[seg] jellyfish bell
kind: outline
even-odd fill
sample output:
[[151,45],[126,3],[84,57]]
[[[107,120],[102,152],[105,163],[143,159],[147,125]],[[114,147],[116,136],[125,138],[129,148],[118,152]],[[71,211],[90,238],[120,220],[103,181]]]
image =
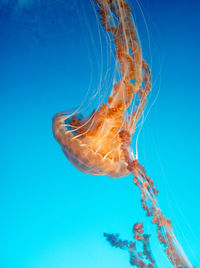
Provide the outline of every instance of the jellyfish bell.
[[126,161],[125,161],[121,147],[121,143],[117,129],[118,128],[112,126],[117,123],[115,119],[105,119],[101,118],[101,113],[96,111],[87,118],[82,119],[77,115],[73,115],[66,113],[55,115],[53,121],[53,132],[56,139],[61,146],[64,153],[68,159],[76,168],[85,173],[96,175],[103,175],[115,178],[123,177],[129,174]]

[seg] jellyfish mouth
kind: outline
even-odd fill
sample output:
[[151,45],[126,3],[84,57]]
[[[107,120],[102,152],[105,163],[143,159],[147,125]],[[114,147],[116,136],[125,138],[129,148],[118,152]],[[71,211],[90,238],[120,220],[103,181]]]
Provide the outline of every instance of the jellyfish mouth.
[[92,139],[90,139],[90,144],[86,143],[84,139],[75,135],[73,131],[69,128],[67,128],[65,122],[70,116],[65,114],[65,116],[59,115],[54,116],[53,123],[53,130],[54,136],[60,145],[65,155],[70,162],[79,170],[84,173],[89,174],[103,176],[108,176],[114,178],[118,178],[126,176],[130,173],[127,168],[127,163],[122,160],[115,161],[96,151],[92,149],[91,142],[92,144]]

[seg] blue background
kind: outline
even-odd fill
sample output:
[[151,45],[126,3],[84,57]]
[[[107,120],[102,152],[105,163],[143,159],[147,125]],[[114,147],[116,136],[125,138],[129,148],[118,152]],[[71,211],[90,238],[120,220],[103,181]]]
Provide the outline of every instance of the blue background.
[[[74,168],[65,157],[52,134],[52,118],[55,113],[80,105],[92,78],[92,88],[98,85],[99,65],[103,59],[103,72],[106,68],[106,55],[100,53],[99,34],[92,4],[88,1],[35,1],[35,6],[29,1],[4,1],[0,5],[0,76],[1,104],[0,207],[0,268],[91,268],[130,267],[128,253],[111,247],[104,239],[103,232],[120,233],[121,239],[132,239],[132,225],[138,221],[144,221],[147,234],[152,232],[151,247],[159,268],[171,267],[155,238],[155,228],[145,216],[140,206],[140,192],[132,182],[132,176],[115,180],[107,177],[101,177],[83,174]],[[159,204],[167,217],[171,218],[176,235],[193,265],[200,265],[199,183],[199,114],[199,99],[200,23],[199,19],[200,3],[196,0],[180,0],[168,1],[144,0],[140,3],[146,19],[147,30],[144,19],[137,4],[133,3],[136,21],[142,44],[144,56],[151,65],[153,74],[153,90],[148,105],[151,109],[140,134],[138,146],[140,162],[145,166],[147,173],[155,182],[156,187],[159,191]]]

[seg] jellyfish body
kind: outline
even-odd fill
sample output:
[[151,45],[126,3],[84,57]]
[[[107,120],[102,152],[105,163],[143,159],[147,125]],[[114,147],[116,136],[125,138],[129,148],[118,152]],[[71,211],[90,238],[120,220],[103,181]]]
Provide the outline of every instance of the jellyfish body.
[[[125,158],[120,133],[126,131],[132,135],[135,131],[136,124],[139,119],[145,105],[147,99],[147,95],[151,88],[151,76],[149,67],[142,57],[142,53],[135,25],[130,12],[130,8],[126,2],[121,0],[115,0],[111,1],[95,1],[100,6],[99,11],[102,23],[106,30],[113,38],[115,45],[115,51],[119,64],[119,71],[121,76],[118,82],[115,82],[109,97],[107,103],[103,103],[101,107],[86,118],[82,118],[76,114],[60,113],[54,116],[53,127],[54,136],[61,146],[66,156],[74,166],[83,172],[90,174],[101,175],[105,175],[114,178],[123,177],[130,173],[127,167],[127,162]],[[133,152],[129,153],[134,157]]]

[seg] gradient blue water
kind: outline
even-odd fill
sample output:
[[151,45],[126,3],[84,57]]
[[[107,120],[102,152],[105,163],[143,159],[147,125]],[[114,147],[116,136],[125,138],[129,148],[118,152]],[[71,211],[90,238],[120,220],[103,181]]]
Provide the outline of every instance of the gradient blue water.
[[[58,1],[42,3],[38,1],[36,6],[29,5],[25,10],[10,1],[10,5],[0,4],[0,79],[1,101],[1,149],[0,164],[1,168],[0,191],[0,268],[78,268],[111,268],[130,267],[128,253],[110,247],[103,237],[103,232],[119,232],[122,239],[131,239],[132,225],[138,221],[144,221],[148,232],[153,233],[151,246],[159,268],[171,267],[155,239],[155,229],[145,217],[140,205],[140,193],[131,181],[131,177],[115,180],[105,177],[99,177],[83,174],[74,168],[67,160],[53,137],[51,127],[52,116],[57,112],[79,105],[87,90],[90,79],[91,66],[88,59],[87,46],[91,40],[84,36],[84,21],[91,28],[94,42],[98,42],[98,32],[95,28],[94,17],[88,1],[81,1],[80,10],[78,1]],[[158,99],[152,108],[141,133],[138,144],[140,161],[145,165],[148,175],[154,179],[156,187],[160,190],[159,202],[166,216],[171,218],[176,234],[193,265],[200,265],[199,181],[199,115],[199,81],[200,41],[199,18],[200,4],[195,0],[181,0],[167,1],[145,0],[140,2],[146,17],[153,52],[149,52],[148,36],[141,13],[135,12],[144,53],[148,61],[152,58],[154,86],[153,99],[160,88]],[[95,84],[98,78],[93,74]]]

